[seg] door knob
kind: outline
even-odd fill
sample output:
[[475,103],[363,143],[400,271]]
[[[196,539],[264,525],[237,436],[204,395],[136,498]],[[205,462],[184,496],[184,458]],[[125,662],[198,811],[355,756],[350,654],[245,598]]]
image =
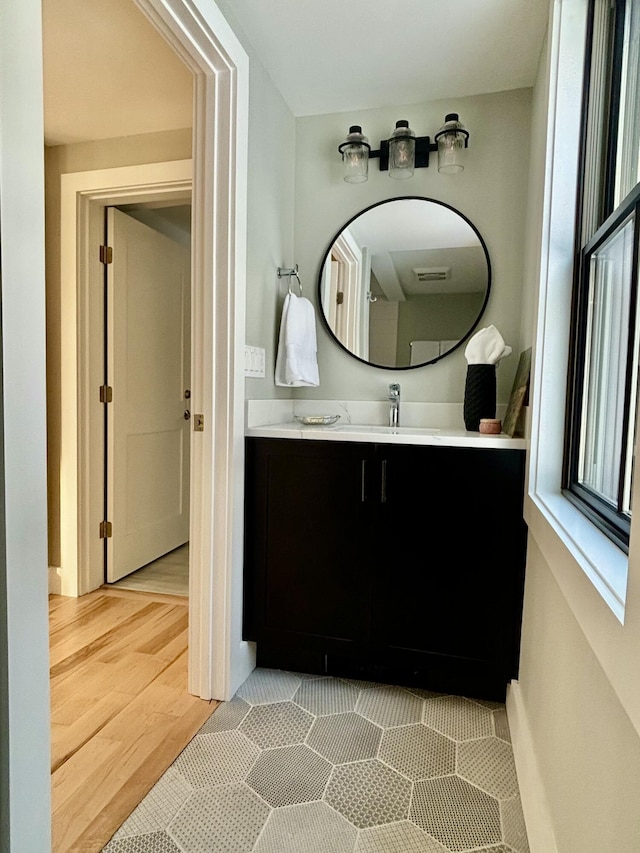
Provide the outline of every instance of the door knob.
[[191,418],[191,414],[190,410],[186,409],[184,412],[184,418],[185,420],[189,420]]

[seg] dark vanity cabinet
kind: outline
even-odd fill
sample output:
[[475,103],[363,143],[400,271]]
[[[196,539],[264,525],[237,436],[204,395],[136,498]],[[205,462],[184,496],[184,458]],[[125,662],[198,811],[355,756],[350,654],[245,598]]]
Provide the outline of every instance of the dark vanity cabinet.
[[369,568],[371,557],[369,502],[362,500],[362,477],[370,447],[353,443],[275,439],[246,439],[245,600],[244,630],[248,639],[257,640],[262,664],[268,655],[274,667],[279,659],[291,669],[294,660],[303,671],[306,665],[314,673],[326,654],[357,656],[367,651],[370,613],[370,585]]
[[517,673],[527,530],[522,517],[525,451],[468,447],[426,446],[250,437],[246,441],[246,484],[244,638],[256,641],[259,666],[340,675],[498,700],[504,699],[507,684]]
[[526,530],[522,513],[524,482],[524,451],[458,447],[378,445],[376,451],[385,484],[376,510],[377,556],[371,567],[372,613],[371,654],[377,662],[431,689],[503,699],[507,682],[517,674],[526,542]]

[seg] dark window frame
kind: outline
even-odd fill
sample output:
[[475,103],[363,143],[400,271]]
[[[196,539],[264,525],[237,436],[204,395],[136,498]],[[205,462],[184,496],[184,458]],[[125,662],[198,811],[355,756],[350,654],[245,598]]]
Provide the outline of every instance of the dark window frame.
[[[605,149],[599,166],[600,174],[587,175],[590,87],[592,76],[595,0],[591,0],[589,7],[582,102],[581,133],[575,227],[574,273],[569,344],[569,362],[562,485],[562,494],[627,554],[629,545],[630,515],[622,511],[622,503],[628,444],[624,440],[619,465],[618,499],[616,507],[579,481],[581,426],[583,418],[589,300],[591,281],[590,260],[594,252],[631,218],[635,216],[632,273],[630,286],[629,335],[626,358],[623,435],[627,437],[631,419],[635,425],[635,412],[630,412],[630,402],[637,378],[633,374],[638,278],[638,255],[640,240],[640,184],[636,184],[625,199],[614,209],[616,162],[622,81],[622,63],[625,14],[628,0],[614,0],[608,23],[608,48],[605,71],[608,84],[606,94],[608,126],[599,129]],[[593,189],[588,180],[599,182],[598,227],[584,245],[582,236],[584,208],[587,191]]]

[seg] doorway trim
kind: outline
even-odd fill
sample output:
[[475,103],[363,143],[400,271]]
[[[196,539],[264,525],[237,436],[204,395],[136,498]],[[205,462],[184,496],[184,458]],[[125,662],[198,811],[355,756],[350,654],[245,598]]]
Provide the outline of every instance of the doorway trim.
[[[104,380],[104,333],[103,268],[96,253],[104,238],[104,211],[107,206],[136,202],[170,200],[191,194],[192,170],[191,159],[69,174],[61,176],[61,369],[61,420],[60,513],[61,565],[58,571],[61,594],[76,597],[96,589],[104,583],[104,546],[96,531],[104,510],[104,430],[103,409],[96,392]],[[200,363],[195,341],[192,363]],[[202,535],[196,530],[194,542]]]
[[[241,640],[241,603],[244,436],[244,378],[243,373],[246,249],[246,185],[248,122],[248,59],[220,11],[211,0],[135,0],[140,8],[194,73],[192,228],[192,409],[204,415],[205,432],[193,433],[191,445],[191,519],[189,623],[189,692],[206,699],[229,700],[255,664],[252,647]],[[61,367],[62,409],[69,421],[63,435],[61,474],[61,522],[62,572],[75,553],[76,566],[80,565],[84,521],[80,465],[87,439],[88,401],[78,374],[78,359],[91,325],[82,313],[75,276],[70,276],[70,266],[77,269],[81,198],[88,204],[102,192],[115,190],[94,185],[79,192],[76,185],[91,172],[63,176],[62,244],[63,338],[76,357],[63,356]],[[124,182],[119,189],[141,185],[125,183],[133,174],[126,169],[156,169],[155,190],[162,181],[161,170],[170,164],[150,164],[107,171]]]

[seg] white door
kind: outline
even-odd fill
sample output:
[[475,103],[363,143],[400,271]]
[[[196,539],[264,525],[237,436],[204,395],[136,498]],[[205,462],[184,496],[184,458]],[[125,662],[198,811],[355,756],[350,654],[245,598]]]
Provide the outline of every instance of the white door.
[[190,251],[185,247],[118,210],[110,207],[107,212],[108,245],[113,249],[112,261],[107,267],[107,384],[112,387],[112,402],[107,405],[106,515],[112,526],[111,537],[106,540],[107,582],[114,582],[189,540],[189,442],[191,422],[184,417],[190,409],[189,388],[190,354]]

